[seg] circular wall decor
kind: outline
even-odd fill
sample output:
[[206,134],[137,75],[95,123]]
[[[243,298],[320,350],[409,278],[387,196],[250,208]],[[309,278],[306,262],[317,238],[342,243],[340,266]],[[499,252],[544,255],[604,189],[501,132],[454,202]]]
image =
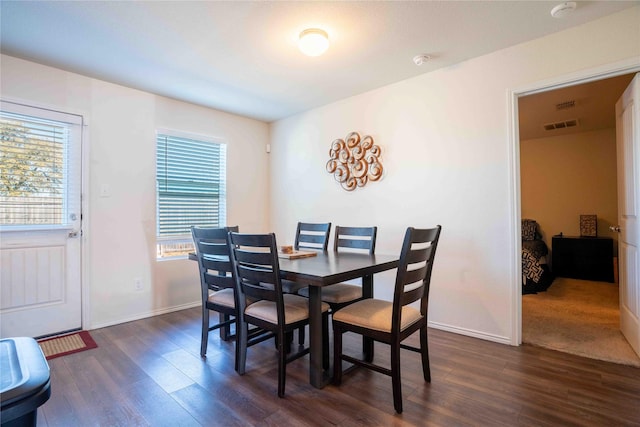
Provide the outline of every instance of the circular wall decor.
[[383,171],[383,167],[380,161],[381,150],[379,146],[374,144],[373,138],[367,135],[361,139],[357,132],[352,132],[347,135],[345,139],[337,139],[332,142],[329,152],[330,159],[326,164],[326,168],[327,172],[333,174],[335,180],[341,184],[342,188],[348,191],[352,191],[357,187],[364,187],[368,181],[377,181],[382,177]]

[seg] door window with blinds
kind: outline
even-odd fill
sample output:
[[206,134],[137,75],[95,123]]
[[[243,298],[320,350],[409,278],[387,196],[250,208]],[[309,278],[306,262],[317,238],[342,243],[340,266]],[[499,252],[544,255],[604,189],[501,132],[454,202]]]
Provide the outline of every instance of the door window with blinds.
[[74,185],[80,185],[69,179],[72,167],[69,157],[70,144],[79,142],[82,117],[3,101],[0,111],[0,224],[5,229],[43,229],[67,227],[77,219],[77,206],[71,206],[71,201],[68,197]]
[[158,131],[157,136],[156,176],[157,188],[157,257],[161,259],[185,256],[194,249],[190,230],[190,226],[219,227],[226,226],[226,144],[215,139],[166,131]]

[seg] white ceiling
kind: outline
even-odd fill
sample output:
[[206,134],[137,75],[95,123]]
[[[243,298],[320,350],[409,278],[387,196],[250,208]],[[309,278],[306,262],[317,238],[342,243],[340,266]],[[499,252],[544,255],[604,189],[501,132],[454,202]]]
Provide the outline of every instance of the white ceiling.
[[[1,0],[0,49],[6,54],[150,92],[269,122],[443,67],[552,33],[637,5],[640,1],[580,1],[574,13],[562,19],[551,18],[550,11],[560,1],[361,1],[355,2],[291,1],[13,1]],[[298,33],[307,27],[320,27],[328,32],[332,44],[325,55],[315,58],[303,56],[295,46]],[[422,53],[430,54],[433,59],[419,68],[411,59]]]

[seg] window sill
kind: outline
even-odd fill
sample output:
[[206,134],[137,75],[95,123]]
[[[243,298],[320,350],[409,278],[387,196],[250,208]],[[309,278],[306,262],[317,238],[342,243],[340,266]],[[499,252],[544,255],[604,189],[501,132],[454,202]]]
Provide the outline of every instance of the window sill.
[[171,256],[157,257],[156,260],[158,262],[172,261],[179,260],[187,260],[189,259],[188,254],[183,254],[179,255]]

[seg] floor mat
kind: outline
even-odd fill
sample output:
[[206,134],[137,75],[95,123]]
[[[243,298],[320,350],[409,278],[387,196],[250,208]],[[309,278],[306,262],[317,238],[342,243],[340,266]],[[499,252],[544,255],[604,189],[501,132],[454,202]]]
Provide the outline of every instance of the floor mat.
[[47,360],[90,349],[97,348],[97,345],[87,330],[66,335],[38,340],[38,342]]

